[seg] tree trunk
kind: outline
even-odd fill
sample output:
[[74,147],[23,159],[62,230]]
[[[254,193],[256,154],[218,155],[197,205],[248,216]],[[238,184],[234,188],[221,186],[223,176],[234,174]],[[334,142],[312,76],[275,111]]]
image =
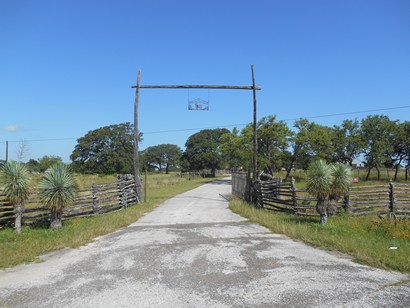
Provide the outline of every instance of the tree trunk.
[[380,180],[380,169],[377,165],[376,167],[377,173],[377,178],[379,182]]
[[53,229],[57,229],[62,227],[61,214],[63,214],[59,211],[53,208],[51,211],[50,222],[50,228]]
[[397,180],[398,171],[402,161],[402,160],[401,158],[395,166],[395,168],[394,181],[398,181]]
[[211,171],[211,177],[215,177],[216,173],[216,169],[214,168],[212,168]]
[[295,159],[293,156],[291,162],[286,171],[287,171],[284,181],[286,181],[288,178],[290,174],[294,164],[295,160]]
[[369,178],[372,167],[369,167],[367,175],[365,180],[367,181]]
[[327,215],[326,211],[324,211],[320,213],[320,224],[323,225],[327,224]]
[[322,198],[318,198],[316,209],[320,216],[320,224],[322,224],[322,225],[327,223],[327,210],[328,202],[327,200]]
[[167,162],[166,166],[166,170],[165,168],[166,171],[166,174],[169,174],[169,165]]
[[17,203],[14,210],[15,216],[15,228],[17,233],[20,234],[21,234],[22,215],[22,209],[23,207],[21,203]]

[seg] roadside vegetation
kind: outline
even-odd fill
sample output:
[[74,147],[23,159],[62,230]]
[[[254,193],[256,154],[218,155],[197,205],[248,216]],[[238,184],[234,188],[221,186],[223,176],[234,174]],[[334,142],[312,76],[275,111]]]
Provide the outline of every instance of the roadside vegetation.
[[[49,252],[60,249],[70,247],[72,248],[81,246],[93,241],[97,237],[114,231],[131,224],[166,200],[176,195],[212,181],[212,178],[204,178],[198,177],[190,180],[186,179],[178,180],[170,175],[153,175],[149,177],[149,193],[147,197],[147,202],[141,203],[116,212],[88,218],[81,218],[69,220],[63,222],[63,228],[57,229],[49,229],[48,226],[40,225],[33,227],[22,226],[22,231],[20,235],[10,228],[5,229],[0,232],[0,268],[5,268],[14,266],[23,263],[38,261],[40,256]],[[100,177],[101,182],[105,177]],[[110,175],[107,180],[111,179]]]
[[254,222],[264,226],[273,232],[286,235],[293,239],[302,241],[316,247],[348,254],[353,257],[354,261],[376,267],[410,273],[410,219],[405,218],[393,220],[381,219],[376,216],[351,217],[343,215],[329,218],[327,225],[319,225],[319,217],[303,217],[259,209],[238,199],[233,199],[230,203],[230,210]]
[[[333,213],[335,200],[346,193],[348,181],[339,181],[335,186],[335,176],[329,177],[328,182],[319,184],[320,177],[312,181],[314,172],[307,170],[315,161],[323,161],[323,166],[346,166],[346,170],[354,169],[345,178],[356,177],[354,185],[367,185],[380,181],[408,181],[410,173],[410,121],[402,122],[390,119],[384,115],[370,115],[360,120],[344,120],[340,125],[326,126],[304,119],[295,120],[291,129],[286,122],[277,120],[273,114],[262,118],[257,123],[258,149],[257,153],[258,167],[277,177],[282,177],[284,181],[294,177],[298,188],[308,190],[311,195],[322,201],[317,204],[317,210],[322,216],[322,223]],[[64,247],[75,247],[91,240],[95,237],[131,223],[166,199],[208,181],[200,178],[189,181],[190,177],[181,176],[186,172],[202,172],[208,169],[208,175],[214,176],[217,169],[248,172],[253,169],[253,125],[249,124],[240,130],[234,128],[230,131],[224,128],[202,130],[190,136],[186,142],[184,151],[174,144],[162,144],[150,147],[140,152],[140,173],[149,172],[147,184],[147,202],[116,213],[90,218],[64,221],[62,230],[48,230],[47,226],[23,227],[21,236],[6,227],[0,233],[0,245],[1,261],[0,268],[34,260],[38,255]],[[257,218],[263,220],[263,224],[276,226],[274,231],[305,240],[314,245],[350,253],[363,262],[374,265],[408,271],[409,265],[399,265],[396,261],[409,244],[405,242],[395,245],[394,241],[408,241],[409,225],[407,220],[383,221],[367,217],[354,218],[348,217],[333,217],[327,226],[319,226],[317,218],[303,218],[271,213],[246,207]],[[121,123],[92,130],[79,139],[70,157],[75,185],[79,189],[96,184],[115,182],[117,174],[133,174],[133,124]],[[23,142],[18,161],[26,167],[30,173],[30,190],[39,189],[43,191],[42,202],[48,206],[58,220],[65,203],[71,203],[70,194],[61,197],[59,202],[51,202],[46,195],[46,190],[51,191],[56,183],[44,182],[44,175],[51,166],[62,163],[62,158],[55,156],[46,156],[21,163],[27,148]],[[15,206],[17,227],[26,196],[23,190],[18,189],[6,197]],[[375,251],[359,250],[363,243],[379,240],[378,236],[388,242],[374,243]],[[0,188],[4,201],[6,182]],[[383,250],[387,246],[400,248]],[[139,141],[143,140],[143,134],[139,133]],[[374,254],[382,257],[367,258]],[[341,241],[331,240],[333,235]],[[396,231],[403,234],[397,237]]]

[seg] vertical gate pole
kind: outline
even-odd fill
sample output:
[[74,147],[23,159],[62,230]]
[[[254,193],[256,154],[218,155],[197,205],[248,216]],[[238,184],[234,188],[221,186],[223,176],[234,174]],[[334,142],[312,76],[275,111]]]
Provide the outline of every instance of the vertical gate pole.
[[254,66],[252,63],[251,68],[252,74],[253,94],[253,176],[253,180],[256,180],[257,166],[257,111],[256,90],[255,85],[254,70]]
[[142,199],[141,196],[141,183],[139,173],[139,163],[138,142],[139,138],[138,121],[138,106],[139,100],[140,82],[141,70],[139,70],[138,73],[136,91],[135,97],[134,112],[134,140],[133,144],[134,164],[134,183],[135,187],[136,199],[137,203],[140,203]]
[[389,217],[390,219],[395,218],[395,197],[394,184],[391,179],[389,183]]

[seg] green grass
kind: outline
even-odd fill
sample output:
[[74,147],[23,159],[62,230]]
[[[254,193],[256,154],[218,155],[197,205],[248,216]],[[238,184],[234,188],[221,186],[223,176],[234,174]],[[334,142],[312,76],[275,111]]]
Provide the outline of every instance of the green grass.
[[15,266],[20,264],[39,260],[39,256],[52,251],[68,247],[77,247],[87,244],[97,237],[109,233],[133,223],[146,213],[152,210],[166,200],[176,195],[194,188],[211,181],[215,179],[207,179],[197,178],[190,181],[184,181],[176,182],[172,185],[163,185],[149,190],[147,202],[132,206],[127,209],[116,212],[88,218],[81,218],[69,220],[63,222],[63,228],[58,230],[49,230],[47,226],[27,227],[23,227],[21,235],[16,234],[13,229],[7,229],[0,231],[0,268],[6,268]]
[[[327,225],[323,226],[319,224],[318,218],[312,217],[302,217],[258,209],[238,199],[233,199],[230,203],[230,208],[236,213],[270,229],[273,232],[287,235],[291,238],[301,240],[313,246],[323,248],[332,251],[337,251],[351,255],[356,262],[386,269],[395,270],[405,273],[410,273],[410,220],[398,220],[394,221],[384,220],[374,216],[358,217],[340,216],[330,218]],[[389,249],[391,247],[398,247],[395,250]]]
[[[388,183],[390,179],[394,178],[395,169],[391,169],[381,168],[380,177],[380,181],[377,180],[377,173],[374,168],[371,172],[368,181],[365,180],[367,175],[367,170],[362,168],[357,168],[352,170],[352,177],[359,178],[359,183],[355,183],[355,185],[376,185],[382,183]],[[302,183],[306,180],[307,172],[304,170],[296,169],[298,170],[293,170],[290,174],[289,178],[294,177],[297,183]],[[397,182],[405,182],[405,170],[400,169],[398,173]],[[286,174],[285,170],[279,172],[275,172],[274,175],[280,177],[285,178]],[[305,188],[303,187],[299,187],[299,184],[297,188]]]

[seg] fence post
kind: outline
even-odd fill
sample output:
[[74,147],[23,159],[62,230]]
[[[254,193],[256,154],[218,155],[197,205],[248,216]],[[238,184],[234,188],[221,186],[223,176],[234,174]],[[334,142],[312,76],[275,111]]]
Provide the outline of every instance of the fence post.
[[245,179],[245,201],[250,202],[252,202],[252,184],[250,175],[250,171],[248,169]]
[[291,180],[291,185],[290,189],[291,187],[292,199],[292,205],[295,206],[297,205],[296,187],[296,185],[294,177],[292,177]]
[[390,179],[389,186],[389,216],[390,218],[394,218],[395,206],[395,195],[394,188],[394,184]]
[[92,184],[92,200],[93,204],[92,205],[94,214],[98,214],[100,210],[98,194],[98,188],[96,184]]
[[261,208],[265,208],[264,203],[262,189],[260,180],[253,180],[253,186],[255,198],[256,203],[257,207]]
[[127,178],[127,176],[125,175],[117,175],[117,186],[118,194],[121,206],[126,209],[128,204],[127,203],[127,195],[125,189],[125,182]]
[[349,195],[345,195],[343,201],[344,205],[344,209],[345,213],[350,214],[351,212],[351,208],[350,197]]

